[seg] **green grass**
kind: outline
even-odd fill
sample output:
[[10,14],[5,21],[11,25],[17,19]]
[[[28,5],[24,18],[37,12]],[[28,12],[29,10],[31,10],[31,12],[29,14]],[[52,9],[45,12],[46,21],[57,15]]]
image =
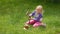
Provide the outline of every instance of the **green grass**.
[[[32,0],[31,1],[27,0],[0,0],[0,34],[60,34],[60,5],[58,4],[52,4],[50,3],[46,4]],[[47,24],[46,28],[41,27],[35,28],[32,27],[28,29],[30,30],[25,30],[27,31],[23,30],[24,22],[25,22],[29,19],[26,18],[28,18],[25,14],[27,10],[27,8],[30,8],[31,13],[35,8],[38,4],[39,5],[40,4],[42,4],[44,8],[45,13],[44,11],[44,15],[43,19],[44,17],[43,22]],[[33,1],[34,1],[34,2],[33,3]]]

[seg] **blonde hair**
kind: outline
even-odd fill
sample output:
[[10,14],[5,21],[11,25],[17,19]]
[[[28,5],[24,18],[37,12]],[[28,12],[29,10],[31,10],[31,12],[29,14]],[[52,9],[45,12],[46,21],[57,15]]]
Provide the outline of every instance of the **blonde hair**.
[[39,5],[35,8],[38,9],[42,9],[42,16],[44,12],[42,5]]
[[35,8],[38,9],[42,9],[43,8],[42,5],[39,5]]

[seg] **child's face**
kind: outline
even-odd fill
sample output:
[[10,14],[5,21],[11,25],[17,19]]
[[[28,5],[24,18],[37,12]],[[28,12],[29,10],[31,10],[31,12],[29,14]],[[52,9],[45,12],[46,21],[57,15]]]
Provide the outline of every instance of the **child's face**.
[[43,12],[42,11],[42,8],[36,8],[36,12],[39,13]]

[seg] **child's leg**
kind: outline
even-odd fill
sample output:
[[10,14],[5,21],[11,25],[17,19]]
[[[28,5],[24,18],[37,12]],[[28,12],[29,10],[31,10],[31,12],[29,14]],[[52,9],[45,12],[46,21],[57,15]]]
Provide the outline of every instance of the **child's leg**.
[[29,20],[31,21],[27,21],[25,24],[26,26],[31,25],[32,25],[36,22],[33,20]]
[[33,20],[29,20],[31,21],[27,21],[24,26],[25,29],[28,29],[29,27],[29,25],[33,25],[35,21]]
[[42,24],[40,22],[36,22],[33,26],[34,27],[38,27]]
[[33,26],[33,27],[37,27],[42,26],[46,27],[46,24],[38,22],[36,22]]

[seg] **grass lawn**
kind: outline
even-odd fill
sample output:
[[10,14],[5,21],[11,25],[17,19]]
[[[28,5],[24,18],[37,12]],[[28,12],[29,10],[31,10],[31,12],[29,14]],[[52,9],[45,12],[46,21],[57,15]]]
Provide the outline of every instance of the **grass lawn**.
[[[0,34],[60,34],[60,4],[54,4],[50,3],[46,4],[32,0],[28,1],[30,0],[0,0]],[[44,8],[44,12],[45,10],[44,14],[43,19],[44,17],[43,22],[47,24],[46,28],[40,27],[36,28],[30,27],[32,28],[28,28],[30,29],[25,31],[24,29],[23,31],[24,21],[25,23],[28,19],[27,18],[29,17],[26,16],[27,8],[30,8],[30,12],[32,12],[38,4],[39,5],[42,4]]]

